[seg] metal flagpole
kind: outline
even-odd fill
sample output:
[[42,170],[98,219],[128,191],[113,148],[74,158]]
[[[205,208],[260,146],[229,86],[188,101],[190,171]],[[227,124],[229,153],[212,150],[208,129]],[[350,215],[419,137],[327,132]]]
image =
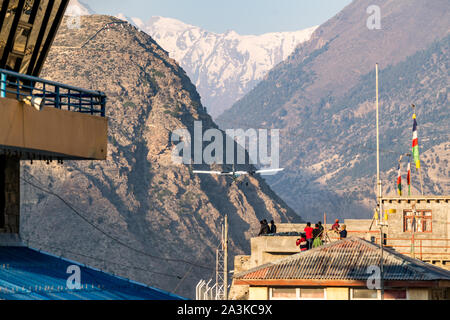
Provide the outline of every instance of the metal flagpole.
[[376,65],[376,132],[377,154],[377,186],[378,190],[377,201],[379,204],[379,209],[380,223],[382,220],[382,212],[381,202],[382,192],[380,176],[380,162],[379,141],[379,99],[378,72],[378,62]]
[[424,195],[423,188],[423,184],[421,172],[421,168],[418,169],[419,174],[419,178],[421,186],[421,193],[422,197]]
[[408,162],[407,175],[409,176],[408,191],[408,196],[411,196],[411,187],[412,181],[410,165],[411,161],[411,154],[408,154]]
[[376,131],[377,153],[377,184],[378,190],[377,199],[379,219],[380,233],[380,251],[381,249],[380,258],[380,274],[381,294],[381,298],[383,301],[384,297],[383,271],[383,223],[382,218],[383,220],[382,197],[382,189],[380,175],[380,163],[379,140],[379,79],[378,74],[379,70],[378,63],[376,63]]

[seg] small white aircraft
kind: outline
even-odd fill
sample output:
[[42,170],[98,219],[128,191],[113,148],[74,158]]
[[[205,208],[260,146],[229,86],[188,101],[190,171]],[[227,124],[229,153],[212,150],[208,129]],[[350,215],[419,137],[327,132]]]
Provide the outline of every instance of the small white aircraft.
[[284,168],[272,169],[266,169],[247,171],[236,171],[233,163],[233,170],[231,171],[211,171],[193,170],[193,173],[202,174],[218,175],[223,176],[230,176],[233,180],[233,182],[236,182],[239,177],[245,175],[253,176],[255,174],[259,174],[272,173],[279,172],[284,170]]

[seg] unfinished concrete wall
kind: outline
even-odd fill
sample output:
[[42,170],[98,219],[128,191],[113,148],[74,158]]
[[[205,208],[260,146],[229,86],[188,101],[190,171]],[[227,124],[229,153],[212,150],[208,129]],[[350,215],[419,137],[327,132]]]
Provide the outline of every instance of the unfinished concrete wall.
[[[450,235],[449,231],[450,213],[450,199],[426,197],[421,198],[387,199],[382,202],[384,210],[395,209],[397,212],[388,214],[388,226],[387,231],[388,237],[387,244],[393,246],[398,252],[409,255],[427,262],[437,264],[441,267],[449,269],[450,265]],[[417,211],[423,210],[427,210],[431,211],[432,216],[430,228],[427,232],[417,232],[405,231],[404,226],[404,212],[412,210],[413,205]]]
[[294,236],[262,236],[260,237],[251,238],[251,255],[248,263],[244,264],[248,269],[270,262],[281,259],[286,257],[300,252],[299,247],[296,246],[296,241],[298,237]]
[[243,271],[245,271],[249,269],[249,264],[250,256],[248,255],[236,255],[234,261],[234,271],[235,273],[239,273]]
[[19,234],[20,209],[20,159],[3,155],[0,155],[0,216],[1,214],[0,223],[0,233],[10,233]]
[[249,285],[236,285],[234,280],[233,279],[232,283],[228,296],[230,300],[248,300],[249,298]]

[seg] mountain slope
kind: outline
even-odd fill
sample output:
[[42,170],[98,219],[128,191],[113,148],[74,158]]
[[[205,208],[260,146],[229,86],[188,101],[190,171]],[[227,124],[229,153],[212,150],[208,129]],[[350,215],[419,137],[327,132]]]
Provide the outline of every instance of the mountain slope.
[[215,118],[253,88],[265,75],[271,68],[289,56],[297,45],[309,39],[316,28],[315,27],[293,32],[281,32],[258,35],[240,35],[233,31],[221,34],[206,31],[198,27],[187,24],[175,19],[160,17],[152,17],[148,22],[144,22],[139,19],[119,15],[120,19],[128,20],[150,35],[169,53],[170,57],[179,62],[198,89],[203,103],[207,108],[209,113]]
[[202,121],[204,129],[217,127],[201,105],[198,93],[183,70],[146,34],[129,25],[117,25],[101,32],[81,49],[80,44],[109,22],[120,20],[106,16],[94,15],[81,17],[80,29],[69,29],[62,23],[41,77],[89,89],[104,91],[108,95],[107,114],[109,121],[108,161],[67,161],[64,165],[33,163],[23,163],[23,178],[58,195],[66,202],[23,181],[22,188],[22,236],[33,246],[151,285],[189,297],[193,297],[195,285],[201,278],[210,278],[215,269],[215,250],[219,240],[224,214],[228,214],[230,229],[230,256],[250,250],[248,238],[259,231],[259,220],[264,218],[279,221],[289,221],[299,218],[270,189],[261,178],[249,177],[249,185],[228,185],[229,181],[221,177],[198,176],[193,174],[191,166],[173,164],[171,134],[175,129],[186,128],[191,131],[195,120]]
[[[315,219],[325,211],[341,217],[370,217],[374,203],[375,173],[375,77],[374,70],[376,61],[381,65],[380,79],[381,138],[383,181],[385,192],[393,194],[394,172],[399,155],[410,150],[412,121],[410,104],[418,105],[419,141],[421,152],[435,159],[439,154],[430,154],[430,149],[443,150],[442,143],[448,140],[448,60],[450,4],[446,1],[371,1],[361,0],[353,2],[337,15],[316,30],[311,40],[299,46],[287,60],[273,69],[259,85],[216,121],[224,128],[281,128],[281,165],[288,168],[281,175],[267,180],[277,193],[292,207],[304,217]],[[441,194],[450,192],[448,181],[435,178],[424,164],[425,191]],[[366,8],[374,3],[381,8],[381,30],[368,30]],[[418,182],[416,175],[412,181]]]

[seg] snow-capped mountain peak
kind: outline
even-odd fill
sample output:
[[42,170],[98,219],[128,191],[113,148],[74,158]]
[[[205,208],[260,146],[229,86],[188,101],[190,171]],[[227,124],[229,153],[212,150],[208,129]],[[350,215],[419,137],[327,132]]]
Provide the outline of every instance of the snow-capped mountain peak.
[[[173,18],[153,16],[146,22],[139,18],[126,16],[122,12],[115,16],[122,20],[127,21],[149,35],[181,65],[197,88],[202,98],[202,102],[213,118],[217,117],[252,89],[260,82],[270,69],[287,58],[300,43],[308,41],[317,27],[313,27],[299,31],[266,33],[261,35],[240,35],[234,30],[229,30],[221,34],[208,31]],[[88,5],[78,0],[71,0],[65,14],[71,17],[96,14]]]
[[121,14],[118,18],[129,21],[154,38],[162,48],[169,52],[170,57],[180,63],[196,86],[202,98],[203,103],[214,118],[218,116],[240,98],[252,89],[265,75],[274,66],[289,56],[297,45],[308,40],[317,27],[291,32],[277,32],[260,35],[239,35],[235,30],[229,30],[222,34],[207,31],[201,28],[183,22],[176,19],[156,16],[143,23],[135,18],[128,18]]
[[66,10],[65,14],[69,16],[78,16],[91,15],[96,13],[86,4],[81,1],[77,0],[70,0],[69,4]]

